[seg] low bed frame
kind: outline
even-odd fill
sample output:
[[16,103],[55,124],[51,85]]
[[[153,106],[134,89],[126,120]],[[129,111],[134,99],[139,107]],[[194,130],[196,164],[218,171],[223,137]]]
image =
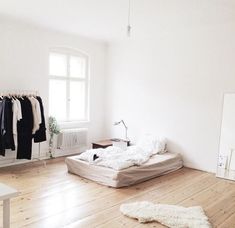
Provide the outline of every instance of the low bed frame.
[[147,162],[140,166],[134,166],[124,169],[118,171],[110,168],[95,165],[78,159],[78,157],[76,156],[66,158],[65,162],[66,162],[69,172],[91,180],[100,183],[100,184],[110,186],[116,188],[133,185],[171,172],[175,171],[179,169],[183,166],[183,163],[181,155],[173,153],[168,152],[163,154],[159,155],[158,154],[151,157]]

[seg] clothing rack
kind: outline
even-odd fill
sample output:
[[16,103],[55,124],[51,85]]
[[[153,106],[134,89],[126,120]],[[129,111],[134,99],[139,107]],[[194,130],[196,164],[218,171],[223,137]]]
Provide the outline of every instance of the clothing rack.
[[24,96],[39,96],[39,92],[35,90],[15,90],[11,91],[4,91],[0,92],[0,97],[4,97],[5,96],[10,97],[14,97],[14,96],[18,97],[21,96],[19,97]]
[[[7,90],[5,91],[0,92],[0,98],[7,97],[11,98],[11,97],[15,98],[14,97],[18,98],[21,97],[35,96],[33,97],[40,96],[38,91],[36,90]],[[39,141],[38,146],[38,157],[36,158],[31,159],[31,161],[42,161],[44,166],[46,166],[46,161],[42,159],[41,158],[41,145]]]

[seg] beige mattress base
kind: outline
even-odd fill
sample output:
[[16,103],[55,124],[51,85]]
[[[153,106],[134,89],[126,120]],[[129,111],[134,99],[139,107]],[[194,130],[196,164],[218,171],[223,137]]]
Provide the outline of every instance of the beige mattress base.
[[85,161],[80,160],[75,156],[66,158],[65,162],[66,162],[69,172],[91,180],[100,183],[100,184],[110,186],[116,188],[133,185],[142,182],[180,169],[183,165],[182,157],[178,154],[168,152],[166,153],[152,156],[147,162],[140,166],[134,166],[118,171],[111,168],[104,167],[91,164]]

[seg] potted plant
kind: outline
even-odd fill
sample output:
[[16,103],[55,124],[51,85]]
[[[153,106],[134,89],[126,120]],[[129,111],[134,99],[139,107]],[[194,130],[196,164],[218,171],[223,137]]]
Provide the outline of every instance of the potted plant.
[[54,136],[59,134],[60,133],[60,129],[58,125],[57,121],[55,117],[50,116],[49,119],[49,152],[50,158],[53,158],[53,148],[54,140]]

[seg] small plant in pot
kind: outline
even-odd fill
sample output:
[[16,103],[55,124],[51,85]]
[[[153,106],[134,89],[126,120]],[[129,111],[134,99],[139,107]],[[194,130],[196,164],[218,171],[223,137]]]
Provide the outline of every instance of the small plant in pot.
[[59,134],[60,133],[60,129],[58,125],[57,121],[55,117],[50,116],[49,119],[49,152],[50,158],[53,158],[53,150],[54,140],[54,136]]

